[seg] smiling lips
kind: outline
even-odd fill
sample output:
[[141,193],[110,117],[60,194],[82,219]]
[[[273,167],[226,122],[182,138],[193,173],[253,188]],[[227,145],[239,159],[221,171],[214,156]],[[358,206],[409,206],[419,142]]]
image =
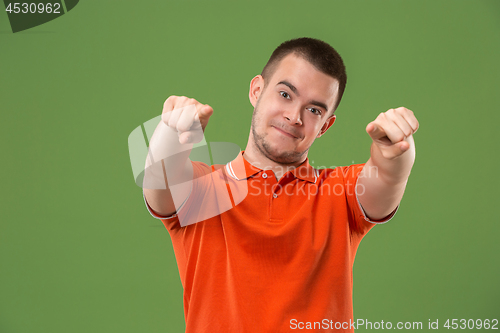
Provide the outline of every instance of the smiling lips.
[[272,127],[274,128],[279,132],[285,136],[295,139],[297,139],[297,137],[291,134],[280,128],[273,126]]

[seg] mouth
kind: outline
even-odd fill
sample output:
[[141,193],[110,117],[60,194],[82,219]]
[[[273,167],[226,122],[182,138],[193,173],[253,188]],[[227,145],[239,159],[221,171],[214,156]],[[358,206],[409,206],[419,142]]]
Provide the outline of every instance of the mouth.
[[297,137],[287,132],[280,128],[273,126],[271,126],[283,135],[294,139],[297,139]]

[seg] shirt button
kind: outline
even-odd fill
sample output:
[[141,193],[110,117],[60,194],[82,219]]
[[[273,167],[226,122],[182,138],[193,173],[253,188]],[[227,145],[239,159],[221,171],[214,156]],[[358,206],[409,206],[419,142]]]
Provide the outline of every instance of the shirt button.
[[277,198],[278,196],[275,192],[273,195],[273,198]]
[[262,175],[262,179],[263,177],[264,179],[268,177],[267,173],[263,173]]

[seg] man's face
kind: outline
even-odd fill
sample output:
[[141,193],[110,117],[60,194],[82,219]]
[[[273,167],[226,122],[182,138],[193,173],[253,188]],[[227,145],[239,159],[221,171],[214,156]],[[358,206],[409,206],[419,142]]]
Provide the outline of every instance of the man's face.
[[290,164],[301,161],[316,138],[322,135],[334,121],[332,110],[337,98],[339,85],[337,80],[317,70],[311,63],[292,53],[283,58],[264,89],[264,79],[260,76],[253,78],[250,90],[250,99],[254,108],[250,138],[261,153],[269,159],[279,164]]

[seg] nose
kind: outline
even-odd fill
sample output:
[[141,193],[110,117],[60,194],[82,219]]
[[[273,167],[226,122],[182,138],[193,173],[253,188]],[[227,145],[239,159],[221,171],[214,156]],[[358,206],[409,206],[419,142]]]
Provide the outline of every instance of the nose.
[[301,114],[301,110],[298,108],[294,108],[296,109],[288,109],[283,112],[283,116],[287,121],[289,124],[298,126],[302,125]]

